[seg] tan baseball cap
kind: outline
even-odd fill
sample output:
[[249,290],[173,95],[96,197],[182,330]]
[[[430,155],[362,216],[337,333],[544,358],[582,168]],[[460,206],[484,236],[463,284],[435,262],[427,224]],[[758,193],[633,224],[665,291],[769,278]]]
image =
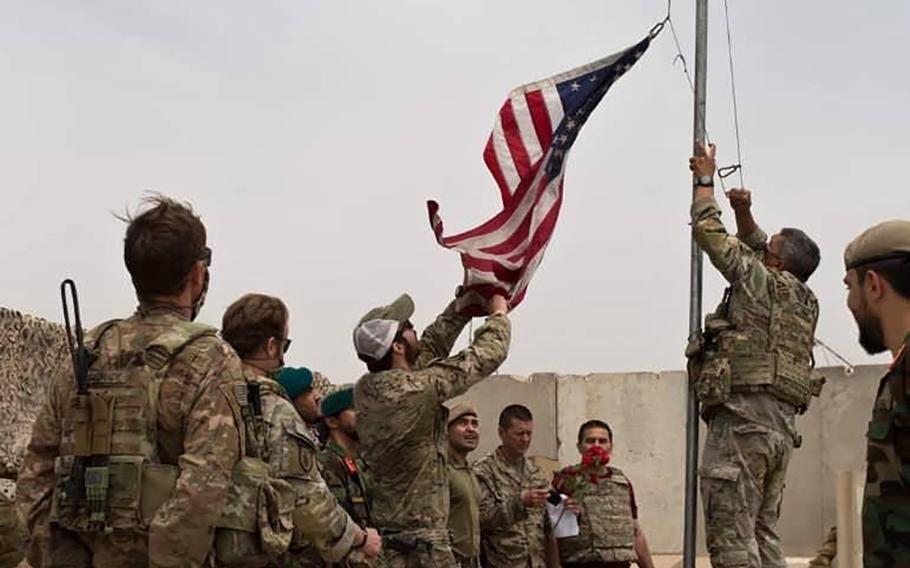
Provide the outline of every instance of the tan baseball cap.
[[409,320],[414,313],[414,303],[411,297],[405,293],[400,296],[390,304],[372,309],[361,318],[353,333],[354,346],[357,353],[375,360],[381,360],[390,349],[401,324]]
[[477,417],[477,411],[471,403],[467,402],[462,402],[457,404],[450,409],[447,422],[447,426],[450,425],[462,417],[470,415]]
[[910,221],[904,220],[890,220],[868,228],[858,236],[846,247],[844,255],[845,270],[850,270],[866,264],[903,257],[910,259]]

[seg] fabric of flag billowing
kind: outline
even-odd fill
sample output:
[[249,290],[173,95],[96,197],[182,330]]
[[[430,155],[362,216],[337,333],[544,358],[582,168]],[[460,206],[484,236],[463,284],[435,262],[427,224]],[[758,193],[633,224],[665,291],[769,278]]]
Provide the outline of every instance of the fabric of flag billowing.
[[[463,291],[477,291],[485,299],[497,292],[505,295],[514,309],[524,298],[529,282],[540,264],[558,218],[563,196],[563,178],[567,154],[583,125],[614,82],[636,63],[650,45],[650,36],[634,46],[605,58],[550,78],[513,89],[500,111],[484,151],[484,159],[500,190],[503,209],[491,219],[475,228],[456,235],[444,236],[438,203],[428,201],[430,221],[438,242],[443,247],[460,251],[464,272]],[[468,311],[482,313],[479,305]]]

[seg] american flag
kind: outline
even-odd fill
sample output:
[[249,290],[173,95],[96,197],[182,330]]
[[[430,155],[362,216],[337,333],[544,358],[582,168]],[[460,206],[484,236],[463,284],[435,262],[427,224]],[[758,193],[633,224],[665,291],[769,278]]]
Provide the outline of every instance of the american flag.
[[495,125],[484,150],[484,160],[500,190],[503,209],[491,219],[475,228],[453,236],[443,236],[443,224],[436,201],[427,202],[431,226],[440,245],[460,251],[464,272],[463,290],[475,290],[486,298],[496,292],[503,293],[513,308],[522,301],[531,278],[539,265],[556,224],[563,196],[563,178],[567,154],[588,117],[615,81],[636,63],[650,45],[650,35],[636,45],[605,58],[547,79],[516,88],[512,91],[497,115]]

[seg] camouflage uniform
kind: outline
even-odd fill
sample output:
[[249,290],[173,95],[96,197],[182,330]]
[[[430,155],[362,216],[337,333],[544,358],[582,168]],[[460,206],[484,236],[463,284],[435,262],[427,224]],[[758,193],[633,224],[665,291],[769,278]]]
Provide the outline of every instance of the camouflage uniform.
[[[152,405],[156,415],[157,453],[160,463],[180,468],[175,487],[149,523],[147,532],[77,533],[64,530],[50,522],[56,483],[55,459],[74,454],[73,424],[69,422],[69,410],[76,391],[72,368],[63,366],[53,378],[33,429],[31,440],[18,479],[18,501],[31,533],[30,563],[35,566],[200,566],[210,554],[215,526],[224,505],[232,471],[242,452],[234,387],[243,385],[239,358],[227,344],[213,334],[203,336],[188,344],[170,362],[159,388],[157,404]],[[191,324],[175,309],[166,307],[140,308],[134,316],[110,326],[94,347],[98,357],[91,367],[94,372],[121,368],[125,358],[141,356],[149,342],[170,331]],[[88,346],[96,339],[90,333]]]
[[[545,568],[547,544],[551,534],[550,521],[544,508],[529,510],[524,518],[512,524],[495,526],[482,532],[482,552],[483,564],[492,568]],[[519,464],[512,464],[506,459],[501,447],[475,464],[474,470],[479,480],[483,507],[495,507],[520,498],[522,491],[530,489],[540,489],[549,487],[549,483],[539,468],[531,459],[523,458]]]
[[837,553],[837,531],[836,527],[832,527],[829,531],[822,545],[818,550],[816,555],[809,563],[809,567],[830,567]]
[[344,450],[330,439],[318,456],[321,474],[337,500],[357,524],[363,527],[371,526],[370,517],[371,502],[370,493],[370,481],[368,468],[360,456],[352,458],[347,457]]
[[324,566],[323,558],[329,561],[339,561],[351,551],[353,544],[363,542],[363,533],[335,499],[318,470],[316,441],[280,385],[274,380],[260,376],[248,365],[245,369],[247,380],[259,384],[262,398],[262,414],[268,431],[266,437],[269,449],[270,463],[275,473],[290,482],[297,490],[297,504],[293,514],[294,534],[288,559],[282,566]]
[[[708,429],[700,470],[702,499],[705,513],[707,546],[714,566],[786,566],[777,528],[785,478],[792,451],[799,440],[794,417],[808,405],[813,336],[818,314],[817,302],[811,290],[790,273],[766,268],[759,253],[766,248],[767,236],[760,229],[741,240],[728,234],[720,220],[720,210],[713,196],[697,200],[692,206],[693,236],[715,266],[730,283],[729,296],[706,322],[707,333],[720,326],[713,338],[716,344],[690,375],[703,406]],[[773,379],[791,390],[784,393],[767,387]]]
[[470,318],[457,314],[454,301],[424,332],[421,339],[422,349],[412,371],[393,369],[363,376],[355,387],[355,406],[363,456],[372,471],[379,473],[374,479],[372,516],[384,538],[380,564],[389,567],[424,566],[450,567],[455,565],[448,534],[449,492],[446,466],[448,446],[446,420],[448,412],[442,403],[461,394],[493,372],[506,358],[510,336],[510,324],[506,315],[492,315],[476,333],[472,345],[454,356],[449,356],[451,347]]
[[600,476],[596,483],[589,484],[587,489],[577,498],[581,510],[579,517],[579,535],[572,537],[558,539],[559,556],[563,566],[584,565],[593,565],[611,567],[627,566],[638,559],[635,549],[635,525],[637,514],[631,483],[619,468],[608,466],[606,473]]
[[482,501],[479,482],[475,473],[470,465],[458,463],[450,457],[448,468],[450,499],[450,510],[448,524],[452,540],[452,547],[457,561],[464,568],[476,568],[480,566],[481,530],[488,530],[498,526],[508,526],[526,517],[527,513],[518,495],[499,504],[490,500]]
[[867,433],[867,468],[863,507],[863,537],[864,567],[910,566],[910,356],[908,350],[910,339],[909,334],[901,351],[880,383]]

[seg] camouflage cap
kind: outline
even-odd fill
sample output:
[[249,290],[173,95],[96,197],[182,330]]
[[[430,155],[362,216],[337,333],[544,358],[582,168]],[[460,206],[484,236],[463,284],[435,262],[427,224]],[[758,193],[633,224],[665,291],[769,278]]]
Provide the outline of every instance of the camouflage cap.
[[382,359],[389,351],[401,324],[409,320],[414,311],[414,302],[406,292],[389,305],[374,308],[361,318],[353,333],[353,338],[355,349],[358,354],[377,360]]
[[390,320],[402,323],[409,320],[414,311],[414,303],[411,297],[405,292],[389,305],[374,308],[367,312],[359,321],[359,325],[372,320]]
[[452,423],[465,416],[472,415],[476,417],[478,416],[477,411],[471,403],[467,402],[462,402],[457,404],[450,409],[447,421],[447,425],[451,425]]
[[327,395],[321,402],[321,412],[323,416],[334,416],[345,410],[353,408],[354,404],[353,389],[352,385],[347,385]]
[[890,220],[868,228],[853,240],[846,248],[844,255],[845,269],[849,271],[859,266],[886,260],[904,257],[910,259],[910,221],[904,220]]

